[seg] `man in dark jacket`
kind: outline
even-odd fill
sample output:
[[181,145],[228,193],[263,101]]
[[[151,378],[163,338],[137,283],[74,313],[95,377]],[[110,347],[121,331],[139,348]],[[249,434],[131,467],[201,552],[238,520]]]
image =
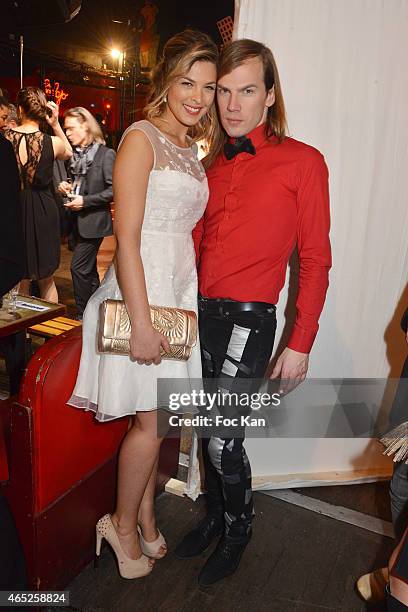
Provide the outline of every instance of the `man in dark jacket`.
[[78,319],[81,319],[88,300],[98,287],[100,282],[97,270],[97,253],[104,237],[113,234],[110,207],[113,198],[112,175],[115,152],[105,146],[101,131],[96,121],[85,108],[77,107],[66,111],[64,118],[64,125],[67,136],[73,146],[74,154],[68,168],[68,174],[73,184],[63,181],[59,186],[59,191],[71,199],[64,205],[75,213],[73,221],[76,243],[71,264],[71,268]]

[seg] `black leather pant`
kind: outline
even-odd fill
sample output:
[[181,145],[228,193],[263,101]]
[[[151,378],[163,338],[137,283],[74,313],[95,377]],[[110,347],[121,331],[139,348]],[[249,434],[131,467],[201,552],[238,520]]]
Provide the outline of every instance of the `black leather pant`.
[[[236,391],[236,384],[246,386],[245,391],[256,392],[256,383],[250,380],[264,377],[271,356],[276,328],[275,306],[266,304],[264,308],[256,312],[234,312],[233,309],[217,308],[217,304],[213,301],[199,299],[199,324],[203,371],[204,383],[207,390],[216,388],[219,380],[223,387],[230,386],[230,390]],[[250,464],[243,445],[245,432],[244,427],[222,434],[217,433],[202,438],[202,447],[205,470],[205,480],[207,511],[210,515],[224,517],[226,535],[237,538],[247,538],[251,528],[253,508]]]

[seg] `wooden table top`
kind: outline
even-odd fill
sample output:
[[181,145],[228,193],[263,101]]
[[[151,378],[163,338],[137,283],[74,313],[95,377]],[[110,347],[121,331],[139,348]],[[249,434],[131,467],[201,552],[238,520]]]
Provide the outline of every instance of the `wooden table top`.
[[21,295],[17,295],[17,300],[16,317],[10,311],[10,302],[4,303],[0,311],[0,338],[24,330],[31,326],[62,315],[65,313],[66,309],[65,305],[53,303],[35,297]]

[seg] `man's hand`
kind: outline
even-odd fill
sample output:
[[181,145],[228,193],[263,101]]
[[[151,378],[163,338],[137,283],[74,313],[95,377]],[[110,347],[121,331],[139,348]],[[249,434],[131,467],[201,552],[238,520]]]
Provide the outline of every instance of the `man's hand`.
[[84,208],[84,205],[83,196],[80,195],[63,205],[67,208],[71,210],[78,211]]
[[280,377],[281,379],[281,383],[280,392],[284,394],[288,393],[305,380],[308,368],[309,356],[308,354],[298,352],[286,347],[279,357],[274,368],[270,378],[273,379]]
[[66,181],[61,181],[63,182],[60,182],[57,188],[58,192],[66,196],[70,193],[71,193],[72,188],[72,184]]

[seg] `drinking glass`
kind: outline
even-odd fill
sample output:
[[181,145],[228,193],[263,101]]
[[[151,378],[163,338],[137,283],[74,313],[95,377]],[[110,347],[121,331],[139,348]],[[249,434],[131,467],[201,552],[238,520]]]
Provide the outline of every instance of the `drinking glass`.
[[9,312],[15,316],[16,316],[17,306],[17,297],[19,289],[19,284],[16,285],[16,286],[11,289],[10,289],[9,293],[10,297],[9,308]]

